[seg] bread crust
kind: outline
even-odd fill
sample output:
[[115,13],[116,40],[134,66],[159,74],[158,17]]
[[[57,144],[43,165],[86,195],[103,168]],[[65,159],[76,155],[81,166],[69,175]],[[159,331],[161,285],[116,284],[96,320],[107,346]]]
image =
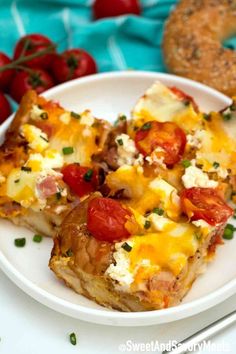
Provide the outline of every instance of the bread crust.
[[[105,272],[109,265],[114,262],[113,256],[114,250],[114,245],[107,242],[102,242],[95,239],[88,231],[86,225],[88,204],[91,199],[99,196],[99,194],[95,194],[76,207],[65,219],[57,235],[54,239],[54,245],[49,263],[49,267],[56,275],[60,279],[64,281],[66,285],[70,287],[78,293],[94,301],[103,306],[115,309],[121,311],[147,311],[160,309],[177,305],[189,290],[192,284],[198,275],[202,270],[207,261],[208,250],[216,234],[219,236],[223,233],[224,226],[222,226],[207,236],[204,242],[194,255],[188,259],[188,264],[179,275],[175,277],[169,271],[164,271],[147,280],[146,287],[139,291],[132,292],[131,290],[124,291],[119,289],[114,281]],[[166,279],[171,281],[167,287]]]
[[220,0],[181,0],[166,22],[163,40],[163,50],[165,63],[170,72],[182,76],[201,82],[214,88],[230,96],[236,95],[236,53],[234,50],[223,48],[222,43],[225,39],[236,33],[236,7],[234,1]]

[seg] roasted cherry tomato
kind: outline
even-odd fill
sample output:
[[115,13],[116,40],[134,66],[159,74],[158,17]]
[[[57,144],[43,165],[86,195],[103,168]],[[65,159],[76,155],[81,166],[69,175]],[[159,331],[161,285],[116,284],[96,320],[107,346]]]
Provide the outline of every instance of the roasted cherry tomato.
[[157,153],[159,158],[163,156],[164,163],[168,166],[172,166],[180,160],[184,152],[185,147],[186,143],[186,136],[183,130],[176,125],[175,123],[171,122],[161,122],[151,121],[144,124],[140,130],[136,132],[135,139],[135,143],[138,150],[145,156],[149,155],[158,147],[164,150]]
[[186,105],[190,103],[191,103],[194,109],[197,113],[199,112],[199,108],[192,96],[188,95],[181,90],[175,87],[170,87],[170,90],[183,101],[185,101]]
[[93,14],[95,19],[97,19],[109,17],[113,17],[127,14],[131,14],[140,15],[140,5],[138,0],[95,0],[93,7]]
[[59,83],[63,82],[84,76],[93,74],[97,72],[96,64],[94,60],[90,54],[85,51],[81,49],[72,49],[66,51],[60,55],[57,55],[54,60],[52,70],[55,80]]
[[13,99],[17,102],[19,103],[22,97],[28,90],[33,89],[39,94],[46,90],[50,88],[54,85],[53,79],[51,77],[46,71],[39,69],[34,69],[32,72],[24,71],[17,72],[13,79],[13,80],[10,87],[10,94]]
[[[9,85],[12,78],[13,74],[14,71],[11,69],[10,69],[0,72],[0,89],[4,91],[6,91]],[[10,58],[6,55],[4,53],[0,52],[0,68],[3,66],[10,64],[11,62]]]
[[54,56],[55,50],[53,47],[53,42],[48,38],[47,37],[40,34],[30,34],[23,37],[17,42],[14,53],[14,60],[15,60],[22,56],[27,56],[38,52],[46,49],[52,46],[52,48],[48,53],[38,57],[30,60],[23,64],[29,67],[36,68],[48,69],[50,66]]
[[87,222],[87,226],[90,233],[97,239],[103,241],[112,242],[124,239],[130,236],[129,231],[125,227],[127,220],[131,217],[132,213],[127,209],[122,206],[120,202],[113,199],[100,197],[99,198],[95,198],[90,201],[88,207]]
[[65,183],[67,183],[70,188],[74,193],[80,197],[82,197],[95,191],[98,186],[99,182],[98,179],[98,175],[96,171],[88,167],[84,167],[79,165],[79,164],[74,163],[66,166],[62,169],[63,179]]
[[10,115],[12,111],[9,103],[7,99],[4,95],[4,94],[0,92],[0,123],[1,123]]
[[217,192],[217,191],[211,188],[207,188],[193,187],[194,188],[185,189],[180,193],[181,206],[183,211],[192,221],[202,219],[211,225],[216,226],[214,225],[225,223],[229,217],[233,215],[234,212],[232,208],[228,206],[225,202]]

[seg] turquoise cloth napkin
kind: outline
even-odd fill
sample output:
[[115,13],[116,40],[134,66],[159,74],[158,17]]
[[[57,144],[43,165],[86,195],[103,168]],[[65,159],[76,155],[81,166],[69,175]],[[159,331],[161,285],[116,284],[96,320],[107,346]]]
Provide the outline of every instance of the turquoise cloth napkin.
[[[164,22],[168,16],[170,11],[177,1],[175,0],[141,0],[142,8],[142,16],[125,16],[95,21],[92,20],[91,6],[94,0],[0,0],[0,51],[4,51],[11,56],[15,44],[19,37],[27,33],[42,33],[59,43],[58,49],[61,51],[73,47],[81,47],[91,53],[95,58],[100,72],[131,69],[155,71],[166,71],[162,58],[161,45]],[[225,45],[236,46],[236,39],[229,39]]]

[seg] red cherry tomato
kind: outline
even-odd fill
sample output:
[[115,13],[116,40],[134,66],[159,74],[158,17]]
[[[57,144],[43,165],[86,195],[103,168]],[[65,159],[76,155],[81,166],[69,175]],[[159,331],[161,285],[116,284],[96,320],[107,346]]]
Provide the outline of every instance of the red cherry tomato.
[[67,183],[70,188],[74,193],[80,197],[82,197],[93,192],[97,189],[99,183],[98,180],[98,175],[96,171],[87,167],[80,166],[79,164],[74,163],[66,166],[62,169],[63,179],[65,183]]
[[100,197],[99,198],[95,198],[90,201],[88,207],[87,222],[87,226],[90,233],[97,239],[103,241],[112,242],[124,239],[129,237],[130,235],[129,231],[125,228],[125,224],[132,215],[130,211],[122,206],[121,203],[113,199]]
[[15,77],[14,77],[10,87],[10,94],[11,96],[15,101],[19,103],[24,94],[29,90],[32,89],[36,91],[39,94],[46,90],[50,88],[54,85],[53,79],[51,77],[46,71],[39,69],[34,69],[32,72],[22,71],[16,73]]
[[176,125],[175,123],[171,122],[161,122],[151,121],[144,124],[140,130],[136,132],[135,139],[135,143],[138,150],[145,156],[150,155],[155,149],[159,147],[163,149],[163,152],[158,152],[158,156],[163,158],[164,163],[168,166],[172,166],[180,160],[184,152],[185,147],[186,143],[186,136],[183,130]]
[[[7,69],[9,70],[5,70],[1,72],[0,73],[0,89],[5,91],[8,87],[8,85],[9,85],[13,75],[13,70],[11,69]],[[11,63],[11,62],[10,58],[6,55],[4,53],[0,52],[0,68],[6,65]]]
[[4,122],[6,118],[8,118],[12,111],[9,103],[7,99],[4,95],[4,94],[0,92],[0,123]]
[[215,189],[209,188],[204,188],[195,187],[183,190],[180,195],[181,205],[183,211],[192,221],[202,219],[211,225],[216,226],[214,225],[225,223],[229,217],[233,215],[234,212],[232,208],[228,206],[225,202],[219,195]]
[[56,81],[59,83],[63,82],[84,76],[93,74],[97,72],[96,64],[94,60],[90,54],[85,51],[81,49],[72,49],[66,51],[60,55],[56,56],[53,63],[52,71]]
[[[48,38],[47,37],[40,34],[31,34],[23,37],[17,42],[14,53],[14,60],[18,59],[21,56],[27,56],[38,52],[44,50],[50,46],[54,43]],[[36,68],[48,69],[50,67],[53,57],[53,53],[55,53],[55,49],[52,48],[50,52],[26,62],[23,64],[29,67]]]
[[178,98],[186,102],[186,104],[191,103],[194,109],[197,113],[199,112],[199,108],[192,96],[188,95],[181,90],[175,87],[170,87],[170,89],[177,97],[178,95]]
[[93,9],[93,15],[95,19],[97,19],[109,17],[113,17],[127,14],[131,14],[140,15],[141,10],[140,9],[140,5],[138,0],[97,0],[94,2]]

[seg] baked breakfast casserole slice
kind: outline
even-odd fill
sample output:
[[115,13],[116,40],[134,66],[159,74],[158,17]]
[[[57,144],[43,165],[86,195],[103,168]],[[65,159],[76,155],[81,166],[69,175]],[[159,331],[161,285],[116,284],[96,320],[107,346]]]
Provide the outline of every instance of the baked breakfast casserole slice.
[[107,176],[106,183],[110,190],[109,198],[95,193],[79,205],[66,217],[55,239],[50,262],[50,267],[60,279],[77,292],[84,295],[102,305],[123,311],[138,311],[160,309],[178,304],[191,287],[194,280],[214,253],[217,244],[221,243],[221,236],[228,218],[232,215],[233,211],[223,200],[216,189],[210,188],[198,188],[184,189],[179,195],[176,189],[160,177],[151,178],[144,175],[143,168],[125,165]]
[[56,101],[48,101],[33,91],[29,91],[23,99],[19,108],[6,134],[5,140],[0,149],[0,216],[9,219],[17,224],[27,226],[35,231],[49,236],[53,235],[67,213],[85,197],[99,188],[103,172],[93,164],[92,157],[101,151],[103,147],[110,128],[109,123],[93,117],[89,110],[80,114],[63,109]]

